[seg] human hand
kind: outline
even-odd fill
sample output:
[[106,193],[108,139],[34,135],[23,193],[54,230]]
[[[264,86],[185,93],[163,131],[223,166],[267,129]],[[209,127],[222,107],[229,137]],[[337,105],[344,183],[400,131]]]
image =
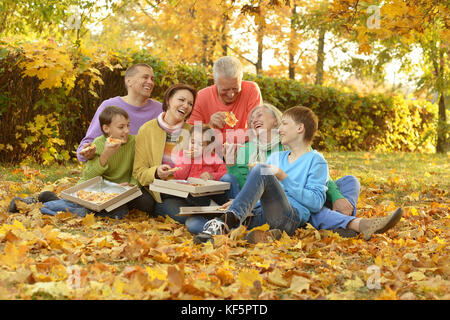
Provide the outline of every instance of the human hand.
[[170,171],[171,167],[170,166],[166,164],[161,164],[163,165],[158,166],[156,172],[158,178],[159,176],[159,179],[165,180],[173,173]]
[[333,203],[332,208],[335,211],[337,211],[345,215],[350,216],[352,215],[354,209],[351,203],[345,198],[340,198]]
[[273,165],[264,163],[252,163],[247,166],[251,169],[252,169],[257,165],[259,164],[264,167],[268,171],[263,171],[260,173],[267,175],[271,174],[275,176],[279,181],[283,181],[287,176],[287,174],[281,169]]
[[119,186],[127,187],[131,187],[135,186],[127,182],[122,182],[124,183],[120,183]]
[[80,150],[79,155],[83,157],[88,160],[90,160],[94,158],[96,149],[96,145],[91,142],[90,143],[84,144],[82,150]]
[[208,172],[203,172],[200,176],[201,179],[206,180],[212,180],[215,178]]
[[227,210],[231,205],[233,201],[234,200],[229,200],[229,201],[225,203],[221,206],[220,207],[219,209],[222,210]]
[[222,129],[224,127],[225,123],[226,116],[224,112],[216,112],[211,116],[209,124],[212,128],[218,128]]
[[115,143],[111,144],[107,142],[106,141],[104,149],[101,155],[100,156],[100,162],[101,166],[105,166],[107,163],[110,157],[116,153],[120,147],[122,145],[119,143]]

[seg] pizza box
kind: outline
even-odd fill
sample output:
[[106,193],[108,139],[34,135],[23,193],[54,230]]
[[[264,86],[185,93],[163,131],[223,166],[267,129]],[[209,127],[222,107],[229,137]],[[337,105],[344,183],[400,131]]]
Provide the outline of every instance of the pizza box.
[[177,215],[179,216],[194,215],[218,214],[222,214],[226,212],[226,209],[221,209],[220,210],[221,206],[195,206],[193,207],[180,207],[180,211]]
[[153,183],[149,185],[149,189],[153,191],[178,196],[186,199],[190,193],[193,197],[197,197],[211,195],[224,193],[225,191],[230,189],[230,183],[212,180],[205,180],[198,178],[193,178],[191,177],[186,180],[167,180],[155,179]]
[[[141,190],[136,186],[128,187],[130,186],[121,186],[118,184],[104,179],[100,176],[98,176],[61,192],[61,198],[81,205],[91,210],[98,212],[104,209],[109,212],[130,201],[142,195]],[[103,203],[99,204],[81,199],[76,195],[79,190],[92,191],[101,191],[111,193],[120,193],[117,196]]]

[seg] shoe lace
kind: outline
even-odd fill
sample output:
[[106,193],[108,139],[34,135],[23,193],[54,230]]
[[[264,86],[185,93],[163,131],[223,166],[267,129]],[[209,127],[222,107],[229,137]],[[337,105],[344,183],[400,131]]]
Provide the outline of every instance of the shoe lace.
[[203,232],[209,234],[214,235],[218,235],[223,234],[223,230],[225,229],[226,231],[228,228],[228,226],[222,221],[218,219],[213,219],[205,223]]

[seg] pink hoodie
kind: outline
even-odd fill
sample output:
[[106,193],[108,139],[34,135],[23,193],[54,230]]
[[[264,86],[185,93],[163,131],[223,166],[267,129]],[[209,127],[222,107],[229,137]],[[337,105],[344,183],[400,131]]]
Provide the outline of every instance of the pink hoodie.
[[197,163],[199,159],[191,159],[185,156],[184,155],[182,150],[176,160],[175,166],[183,168],[175,172],[174,173],[174,178],[177,179],[185,180],[189,177],[200,178],[200,175],[205,172],[209,172],[213,177],[217,181],[221,179],[227,172],[227,167],[221,158],[214,154],[215,155],[202,156],[202,163]]

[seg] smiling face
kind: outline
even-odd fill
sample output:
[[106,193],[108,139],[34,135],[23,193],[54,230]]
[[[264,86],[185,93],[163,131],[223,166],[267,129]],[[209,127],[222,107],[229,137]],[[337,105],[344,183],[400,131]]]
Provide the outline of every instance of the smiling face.
[[132,95],[137,95],[149,98],[151,94],[154,87],[154,74],[152,69],[142,66],[137,66],[134,74],[126,78],[126,84],[128,92],[134,94]]
[[126,143],[128,139],[128,137],[130,130],[129,119],[119,114],[117,114],[112,117],[111,123],[108,125],[104,124],[102,127],[104,133],[109,137],[122,140],[122,143]]
[[296,123],[291,117],[287,116],[282,116],[281,123],[278,130],[280,137],[280,142],[284,145],[290,146],[296,143],[299,139],[303,139],[304,126],[303,123]]
[[185,89],[181,89],[174,92],[172,96],[168,100],[168,107],[166,112],[165,121],[172,125],[177,124],[185,120],[190,114],[192,110],[194,103],[194,96],[189,90]]
[[218,92],[218,96],[222,103],[226,105],[232,104],[238,97],[241,90],[241,78],[235,78],[219,77],[215,83],[217,87]]
[[250,114],[249,125],[251,129],[253,129],[258,136],[263,132],[270,132],[271,129],[276,129],[277,125],[277,119],[273,115],[267,108],[263,107],[258,107]]

